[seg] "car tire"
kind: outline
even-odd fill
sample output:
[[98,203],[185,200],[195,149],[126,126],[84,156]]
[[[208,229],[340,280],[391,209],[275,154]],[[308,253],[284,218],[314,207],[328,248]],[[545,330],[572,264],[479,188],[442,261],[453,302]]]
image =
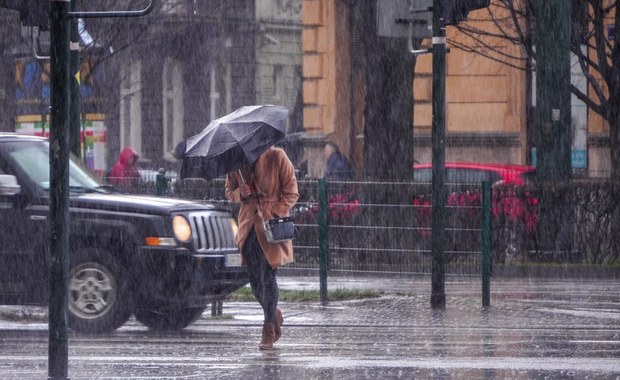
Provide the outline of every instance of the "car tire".
[[202,315],[207,306],[202,307],[183,308],[176,310],[146,310],[144,309],[135,311],[135,316],[137,320],[152,330],[161,331],[173,331],[180,330],[190,325],[199,319]]
[[131,301],[124,269],[107,251],[91,249],[83,249],[72,253],[73,257],[71,261],[68,282],[68,312],[69,326],[75,331],[87,333],[103,333],[113,331],[125,323],[131,315]]

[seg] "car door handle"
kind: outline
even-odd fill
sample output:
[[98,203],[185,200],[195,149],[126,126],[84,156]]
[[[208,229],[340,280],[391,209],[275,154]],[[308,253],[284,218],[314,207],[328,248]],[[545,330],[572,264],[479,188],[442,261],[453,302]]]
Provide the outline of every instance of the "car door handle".
[[30,218],[32,220],[46,220],[47,218],[46,216],[42,215],[31,215]]

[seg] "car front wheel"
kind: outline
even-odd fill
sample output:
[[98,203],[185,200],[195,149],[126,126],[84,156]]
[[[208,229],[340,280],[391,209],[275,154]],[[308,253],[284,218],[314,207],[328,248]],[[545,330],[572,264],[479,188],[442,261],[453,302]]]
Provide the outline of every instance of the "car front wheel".
[[169,331],[180,330],[188,326],[199,319],[203,313],[206,307],[202,307],[184,308],[176,310],[166,309],[168,310],[138,310],[135,314],[137,320],[149,328],[158,331]]
[[91,249],[86,249],[75,252],[75,257],[71,262],[71,266],[69,274],[69,295],[68,306],[70,327],[76,331],[90,333],[102,333],[112,331],[124,324],[131,315],[129,295],[127,288],[124,269],[107,252]]

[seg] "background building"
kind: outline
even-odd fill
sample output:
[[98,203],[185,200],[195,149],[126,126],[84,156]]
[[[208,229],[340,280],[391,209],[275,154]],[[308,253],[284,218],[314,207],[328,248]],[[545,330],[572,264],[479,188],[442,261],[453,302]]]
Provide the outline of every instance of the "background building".
[[[506,31],[497,29],[513,21],[507,8],[492,0],[490,10],[484,9],[470,13],[467,24],[468,33],[449,25],[447,33],[449,51],[446,64],[446,160],[530,164],[536,164],[536,145],[532,118],[535,105],[535,74],[522,46],[501,36]],[[365,86],[365,57],[360,41],[360,33],[376,33],[376,26],[372,24],[356,25],[359,21],[352,15],[358,3],[338,0],[303,0],[302,22],[303,26],[304,120],[306,130],[315,141],[333,140],[339,144],[346,155],[352,158],[360,173],[365,148],[369,142],[364,140],[366,98],[370,91],[376,90]],[[571,131],[572,135],[573,169],[576,174],[605,175],[610,173],[608,123],[573,95]],[[414,141],[414,160],[420,162],[431,161],[432,69],[432,55],[419,55],[414,63],[412,132]],[[321,176],[323,168],[320,153],[321,143],[308,146],[311,175]],[[597,97],[584,79],[584,74],[573,60],[572,84],[591,97]],[[614,11],[606,14],[607,41],[615,38]],[[528,19],[519,19],[521,29],[531,32],[533,27]],[[430,47],[430,40],[424,40],[421,45]]]
[[[336,142],[353,163],[358,174],[363,173],[368,123],[366,116],[368,97],[375,89],[368,88],[368,47],[364,47],[364,35],[375,32],[375,25],[359,17],[359,2],[344,0],[162,0],[158,9],[148,16],[135,19],[89,19],[85,21],[80,60],[82,126],[85,154],[93,155],[92,165],[102,173],[113,163],[122,147],[131,146],[139,152],[145,166],[174,168],[177,164],[169,152],[181,140],[198,132],[212,120],[244,105],[261,103],[282,104],[291,110],[290,132],[305,132],[305,159],[308,163],[310,177],[322,176],[324,161],[322,149],[325,140]],[[523,164],[536,162],[532,115],[535,102],[535,80],[521,46],[493,36],[497,26],[486,9],[470,13],[467,26],[488,33],[474,38],[452,26],[446,28],[451,51],[447,56],[446,160],[488,161]],[[2,38],[0,64],[5,74],[0,77],[0,130],[44,134],[48,132],[49,60],[34,58],[32,39],[20,25],[18,12],[0,8]],[[573,97],[573,168],[599,176],[610,171],[608,123],[584,104]],[[413,141],[412,161],[430,161],[432,56],[423,54],[411,65],[413,74],[410,130]],[[594,92],[583,82],[583,73],[575,69],[572,83],[590,95]],[[492,2],[493,15],[506,21],[510,17]],[[39,53],[45,53],[46,33],[39,37]],[[606,38],[615,38],[615,29],[610,28]],[[614,11],[605,16],[612,23]],[[506,57],[513,57],[514,61],[506,63]]]
[[[83,38],[80,58],[82,131],[85,138],[83,153],[89,156],[89,163],[102,174],[112,165],[123,147],[130,146],[140,153],[143,166],[153,169],[161,167],[175,169],[176,163],[170,152],[178,142],[200,131],[212,120],[245,105],[260,103],[283,104],[293,111],[300,95],[301,77],[301,30],[299,22],[300,2],[293,0],[239,0],[234,2],[223,0],[196,1],[190,0],[162,0],[151,14],[141,18],[84,19],[82,33],[87,33],[87,38]],[[33,57],[31,39],[21,36],[31,28],[21,28],[17,11],[0,8],[1,29],[5,37],[0,45],[3,53],[0,59],[4,74],[0,79],[0,105],[3,109],[0,130],[45,135],[49,133],[48,107],[49,103],[49,60]],[[42,51],[48,51],[49,33],[42,33]],[[302,128],[300,120],[291,128]]]

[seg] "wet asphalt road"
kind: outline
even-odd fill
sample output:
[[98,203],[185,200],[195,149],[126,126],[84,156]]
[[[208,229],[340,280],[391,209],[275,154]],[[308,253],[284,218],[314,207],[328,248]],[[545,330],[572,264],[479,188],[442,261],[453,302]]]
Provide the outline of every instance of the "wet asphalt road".
[[[444,311],[430,308],[430,279],[329,278],[329,288],[379,289],[385,292],[382,298],[329,303],[326,307],[315,303],[281,303],[285,316],[284,334],[273,352],[259,352],[261,316],[257,304],[242,302],[224,304],[224,319],[214,319],[207,313],[204,318],[180,333],[155,333],[132,320],[113,334],[94,336],[71,334],[69,348],[69,375],[71,379],[448,379],[620,379],[620,280],[496,280],[492,282],[491,308],[481,308],[480,279],[459,279],[446,282],[447,305]],[[47,375],[47,324],[42,322],[0,321],[0,379],[45,379]],[[318,279],[282,277],[279,284],[285,289],[318,289]]]

